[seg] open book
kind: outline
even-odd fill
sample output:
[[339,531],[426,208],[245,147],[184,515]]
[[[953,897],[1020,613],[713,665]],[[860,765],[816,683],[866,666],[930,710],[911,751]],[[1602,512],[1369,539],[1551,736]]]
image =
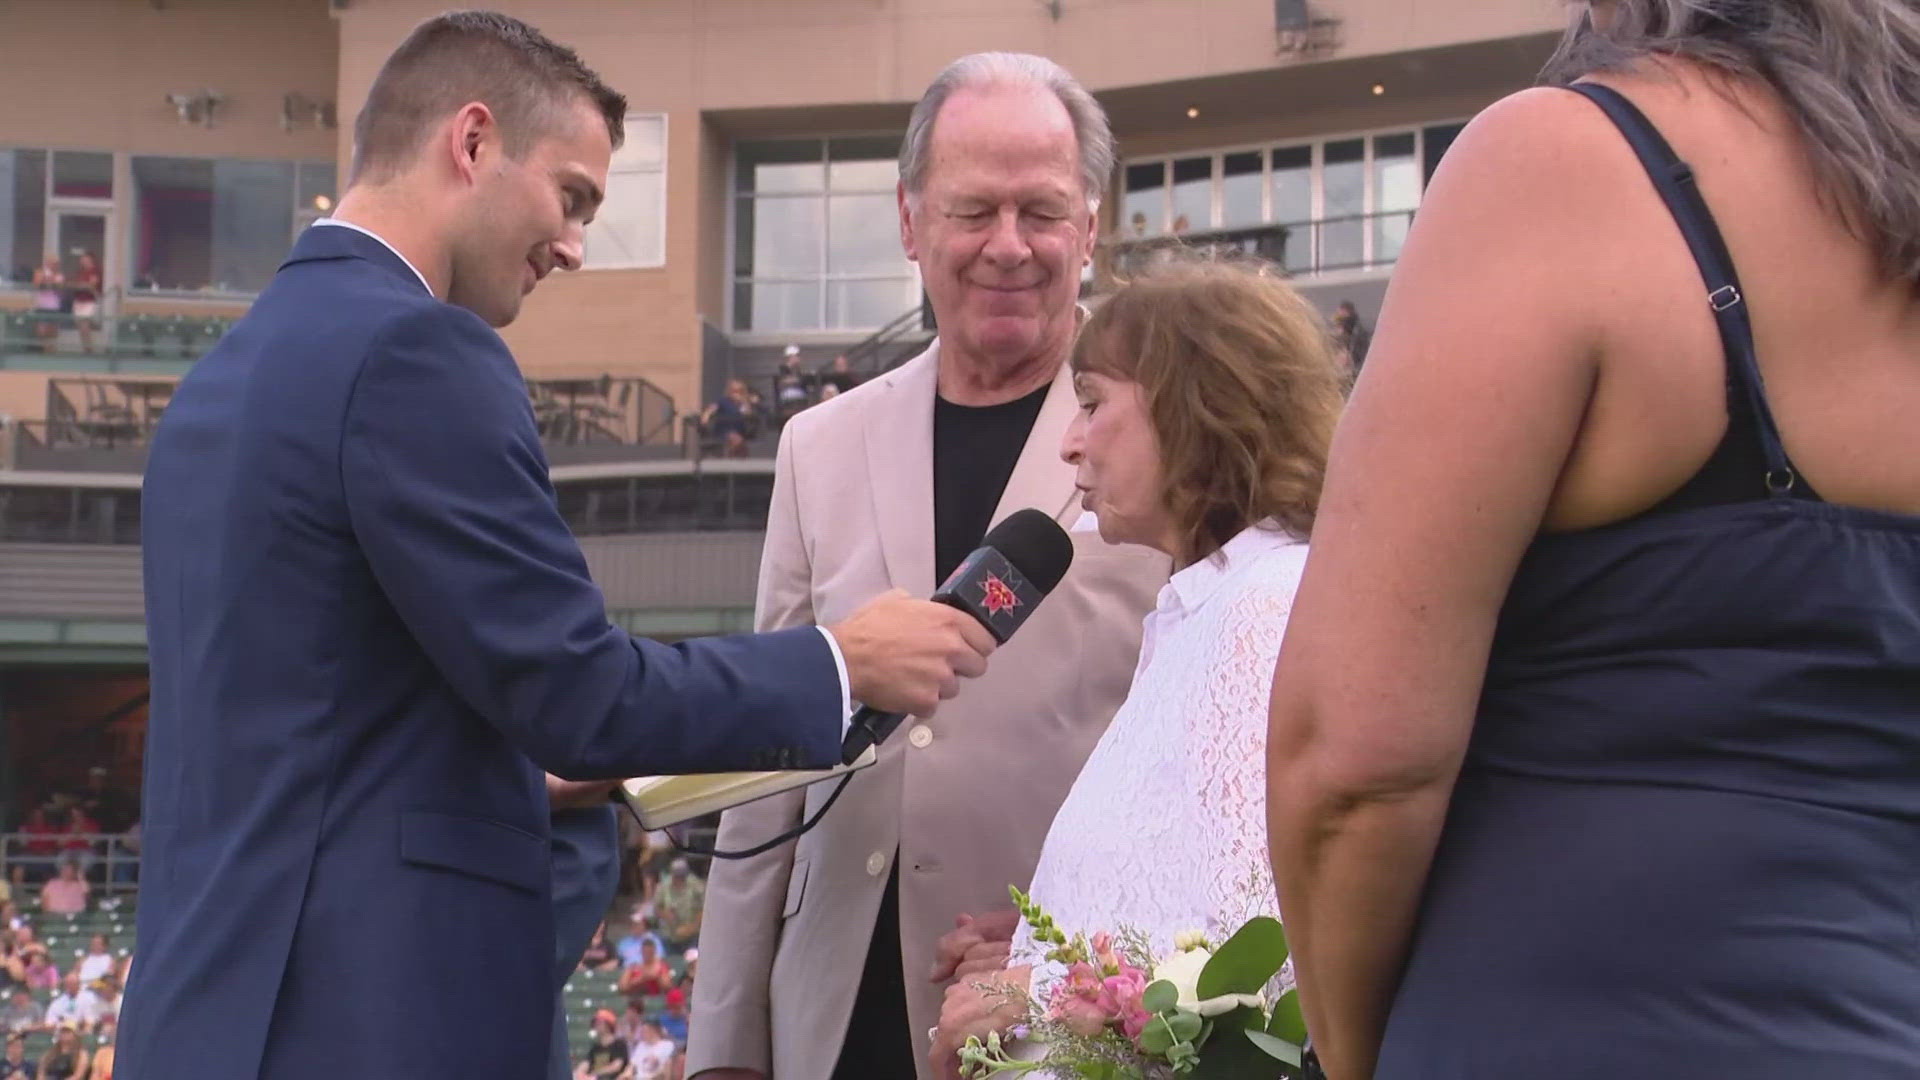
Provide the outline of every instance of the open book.
[[823,770],[795,770],[639,777],[624,781],[620,792],[647,830],[658,830],[724,809],[825,780],[872,765],[877,759],[874,747],[870,747],[851,764]]

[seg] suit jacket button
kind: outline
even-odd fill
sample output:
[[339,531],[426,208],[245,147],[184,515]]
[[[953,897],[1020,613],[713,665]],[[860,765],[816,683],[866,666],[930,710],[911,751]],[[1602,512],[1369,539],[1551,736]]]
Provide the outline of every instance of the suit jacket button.
[[878,877],[886,868],[886,859],[883,853],[878,851],[871,853],[866,863],[866,869],[869,876]]
[[909,731],[909,742],[916,748],[927,748],[933,740],[933,734],[930,728],[924,724],[917,724]]

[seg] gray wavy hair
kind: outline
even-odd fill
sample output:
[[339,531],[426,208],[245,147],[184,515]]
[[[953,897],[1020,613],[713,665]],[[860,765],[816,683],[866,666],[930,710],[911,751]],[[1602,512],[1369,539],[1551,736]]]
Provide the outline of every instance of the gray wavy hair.
[[925,188],[934,123],[941,108],[954,93],[965,88],[999,84],[1031,85],[1051,91],[1065,107],[1073,124],[1079,153],[1081,180],[1090,206],[1098,208],[1115,164],[1114,142],[1106,112],[1091,93],[1060,65],[1041,56],[1008,52],[982,52],[956,59],[937,75],[914,108],[903,140],[899,163],[900,180],[909,196],[918,196]]
[[1781,96],[1807,142],[1814,166],[1834,207],[1858,237],[1872,246],[1886,273],[1920,286],[1920,107],[1920,5],[1913,0],[1605,0],[1609,16],[1601,28],[1591,16],[1591,2],[1576,5],[1570,29],[1541,75],[1544,82],[1563,83],[1597,71],[1616,71],[1650,54],[1683,57],[1735,75],[1763,80]]

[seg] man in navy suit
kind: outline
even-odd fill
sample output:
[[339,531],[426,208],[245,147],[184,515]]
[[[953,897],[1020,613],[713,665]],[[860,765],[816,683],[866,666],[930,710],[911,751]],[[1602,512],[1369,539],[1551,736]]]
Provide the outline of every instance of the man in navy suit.
[[143,546],[152,692],[146,763],[139,949],[117,1039],[126,1080],[539,1078],[549,1067],[557,971],[549,813],[554,804],[605,799],[604,779],[636,774],[827,766],[837,760],[850,701],[920,714],[983,669],[992,640],[962,614],[893,593],[832,627],[658,645],[616,629],[556,506],[524,384],[497,332],[546,273],[579,266],[582,230],[598,206],[626,105],[569,51],[506,16],[460,12],[423,23],[382,67],[356,126],[355,163],[335,220],[310,228],[252,310],[182,382],[154,439],[143,494]]

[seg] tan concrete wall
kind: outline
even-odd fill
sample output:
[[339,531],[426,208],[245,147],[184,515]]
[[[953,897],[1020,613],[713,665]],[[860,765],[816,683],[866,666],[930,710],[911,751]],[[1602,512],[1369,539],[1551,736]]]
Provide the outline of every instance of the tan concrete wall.
[[[332,97],[339,60],[337,33],[325,0],[169,0],[158,8],[145,0],[6,0],[0,4],[0,102],[0,145],[108,150],[153,154],[323,160],[332,156],[334,133],[311,125],[284,131],[281,122],[282,97],[292,91],[317,99]],[[212,128],[183,124],[166,100],[167,93],[214,89],[227,97]]]

